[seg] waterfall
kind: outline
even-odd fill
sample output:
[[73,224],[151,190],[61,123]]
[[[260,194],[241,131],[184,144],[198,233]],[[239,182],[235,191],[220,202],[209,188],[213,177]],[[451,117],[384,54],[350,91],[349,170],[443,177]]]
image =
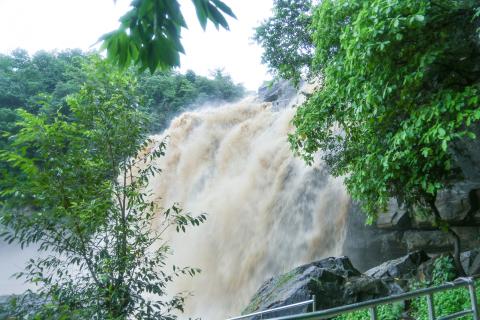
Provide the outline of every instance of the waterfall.
[[202,269],[202,273],[192,278],[186,277],[174,280],[172,292],[193,291],[193,296],[187,299],[185,314],[179,318],[198,317],[209,320],[220,319],[239,314],[259,286],[271,276],[287,271],[296,266],[319,258],[340,254],[345,233],[344,226],[349,204],[349,200],[341,179],[331,177],[321,160],[309,168],[302,160],[293,156],[287,141],[287,134],[293,130],[291,122],[295,109],[290,107],[277,110],[269,103],[261,103],[249,98],[239,103],[213,108],[206,108],[184,113],[174,119],[163,136],[169,136],[165,157],[158,160],[158,166],[164,171],[149,182],[157,203],[166,208],[177,202],[186,210],[193,213],[207,212],[207,222],[199,227],[189,229],[186,234],[173,235],[169,242],[173,250],[172,263],[181,266],[194,266]]

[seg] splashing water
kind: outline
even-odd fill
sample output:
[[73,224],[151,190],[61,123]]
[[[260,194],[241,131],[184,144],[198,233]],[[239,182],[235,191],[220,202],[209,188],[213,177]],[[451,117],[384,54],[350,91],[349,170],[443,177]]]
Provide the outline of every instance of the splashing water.
[[165,209],[177,201],[185,210],[195,213],[207,212],[207,223],[172,238],[170,243],[174,253],[172,259],[174,264],[182,266],[194,266],[202,269],[202,273],[192,278],[176,279],[172,291],[192,291],[194,296],[188,299],[184,317],[201,317],[205,319],[220,319],[239,314],[259,286],[271,276],[287,271],[296,266],[323,257],[340,254],[344,236],[344,227],[349,201],[341,179],[331,178],[321,160],[311,167],[307,167],[302,160],[294,157],[287,141],[287,135],[293,129],[290,123],[295,111],[292,107],[274,111],[270,104],[256,102],[250,98],[238,104],[184,113],[175,119],[165,134],[169,136],[166,154],[158,163],[163,172],[150,182],[156,201]]

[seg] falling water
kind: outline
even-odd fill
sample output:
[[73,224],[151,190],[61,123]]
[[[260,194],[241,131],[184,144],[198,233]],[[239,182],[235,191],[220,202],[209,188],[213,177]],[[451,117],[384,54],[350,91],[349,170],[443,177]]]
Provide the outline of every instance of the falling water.
[[186,290],[193,292],[194,296],[188,299],[185,316],[213,320],[239,314],[261,283],[273,275],[284,272],[298,265],[323,257],[340,254],[344,236],[344,224],[349,202],[341,180],[332,178],[321,161],[308,168],[301,160],[293,156],[287,141],[287,134],[292,131],[291,120],[295,111],[292,107],[274,111],[270,103],[260,103],[248,99],[238,104],[184,113],[175,119],[165,134],[169,136],[166,156],[159,161],[159,165],[164,171],[153,180],[150,185],[158,202],[165,208],[177,201],[185,209],[193,213],[207,212],[207,223],[172,238],[171,243],[174,254],[172,258],[177,265],[201,267],[202,272],[198,277],[175,280],[175,292]]

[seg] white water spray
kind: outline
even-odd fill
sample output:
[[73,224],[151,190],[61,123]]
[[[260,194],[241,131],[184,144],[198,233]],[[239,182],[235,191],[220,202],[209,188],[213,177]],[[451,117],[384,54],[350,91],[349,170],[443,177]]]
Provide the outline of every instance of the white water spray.
[[175,119],[165,134],[170,136],[165,155],[158,163],[163,172],[150,182],[155,198],[164,209],[177,202],[186,210],[195,213],[205,212],[209,215],[205,224],[174,237],[170,243],[174,252],[172,259],[176,265],[201,267],[202,272],[198,277],[175,279],[173,291],[193,291],[194,296],[188,299],[184,318],[195,317],[210,320],[220,319],[239,314],[259,286],[271,276],[287,271],[296,266],[323,257],[340,254],[344,236],[344,227],[349,201],[341,179],[331,178],[321,160],[311,167],[307,167],[302,160],[294,157],[287,141],[287,134],[293,130],[290,122],[295,111],[292,107],[275,112],[269,103],[260,103],[248,99],[238,104],[184,113]]

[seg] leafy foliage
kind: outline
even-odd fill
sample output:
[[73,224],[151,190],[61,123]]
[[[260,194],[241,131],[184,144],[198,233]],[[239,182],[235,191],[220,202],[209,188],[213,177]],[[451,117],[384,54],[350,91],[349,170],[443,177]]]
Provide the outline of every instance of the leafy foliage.
[[[467,288],[460,288],[456,289],[434,294],[435,313],[437,317],[445,316],[457,312],[471,308],[469,292]],[[444,284],[445,282],[454,280],[457,275],[453,259],[449,256],[438,257],[434,262],[433,277],[431,284],[436,285]],[[421,299],[416,299],[412,301],[410,314],[416,319],[427,320],[428,318],[426,298]],[[479,283],[477,280],[476,287],[477,297],[480,292]],[[429,286],[429,284],[422,283],[418,286],[423,287]],[[471,319],[471,316],[460,317],[459,319]]]
[[[28,55],[26,51],[18,49],[14,51],[9,55],[0,55],[0,150],[4,145],[7,139],[1,134],[6,132],[15,133],[17,129],[15,124],[18,119],[15,109],[22,108],[33,114],[56,114],[59,109],[62,113],[68,112],[66,101],[68,95],[78,92],[86,77],[83,65],[88,64],[91,59],[96,59],[95,53],[84,53],[79,50],[73,50],[58,52],[38,52],[32,56]],[[196,74],[192,71],[187,71],[186,75],[174,71],[139,74],[138,92],[146,97],[141,104],[150,119],[150,132],[158,132],[164,130],[168,125],[168,121],[177,114],[193,106],[212,101],[230,102],[243,97],[245,90],[243,86],[234,83],[232,79],[221,70],[217,70],[210,79]]]
[[155,165],[155,160],[164,154],[164,143],[152,150],[152,142],[146,139],[147,116],[138,110],[141,104],[134,77],[115,70],[109,65],[97,58],[93,63],[86,66],[87,81],[80,91],[67,99],[69,113],[44,114],[36,115],[19,108],[19,132],[10,137],[8,147],[0,152],[0,160],[10,168],[0,184],[1,195],[5,200],[0,218],[0,223],[8,228],[2,237],[9,242],[16,241],[23,246],[35,244],[45,253],[42,257],[30,260],[24,272],[18,275],[39,286],[35,293],[29,291],[13,304],[12,315],[19,318],[36,319],[123,319],[130,317],[144,319],[175,319],[174,310],[183,310],[184,294],[166,300],[165,286],[175,277],[184,274],[195,275],[199,269],[174,267],[170,273],[165,268],[170,249],[162,239],[170,228],[184,232],[187,226],[196,226],[205,221],[205,215],[194,216],[184,212],[176,205],[162,213],[150,199],[146,187],[149,178],[161,172]]
[[85,78],[81,70],[82,63],[87,55],[79,50],[68,50],[60,52],[51,52],[39,51],[30,57],[26,51],[21,49],[16,49],[9,55],[0,55],[0,106],[3,108],[14,108],[23,107],[32,112],[38,104],[38,100],[41,100],[40,94],[45,93],[52,95],[52,105],[61,105],[67,95],[78,91]]
[[[17,132],[18,128],[16,124],[18,118],[16,109],[22,108],[32,113],[52,114],[66,106],[66,95],[78,92],[86,76],[82,70],[82,65],[87,58],[86,54],[78,50],[70,50],[59,52],[49,52],[40,51],[30,57],[25,50],[17,49],[9,55],[0,55],[0,150],[4,149],[7,142],[5,134]],[[6,168],[0,162],[0,180]]]
[[139,90],[146,98],[144,104],[146,111],[151,119],[150,124],[150,131],[155,132],[159,132],[165,129],[172,118],[182,112],[197,106],[207,103],[213,104],[217,102],[231,102],[239,99],[243,97],[245,93],[244,87],[234,83],[232,79],[221,70],[216,70],[212,79],[197,75],[192,71],[188,71],[184,74],[173,72],[157,72],[152,75],[143,73],[140,77],[139,82]]
[[[402,319],[401,316],[403,309],[403,303],[396,303],[391,305],[382,305],[377,308],[377,315],[378,319],[387,320],[393,320]],[[365,320],[372,319],[368,310],[359,311],[338,316],[333,319],[337,320]]]
[[[122,67],[126,67],[133,63],[140,66],[140,70],[150,69],[152,74],[156,69],[166,70],[180,65],[179,53],[185,53],[181,41],[181,29],[187,27],[186,23],[177,0],[162,1],[152,0],[136,0],[131,3],[131,10],[120,18],[121,26],[116,30],[102,36],[100,40],[103,41],[103,48],[107,49],[109,59]],[[209,19],[218,30],[219,26],[228,30],[229,26],[223,14],[236,18],[234,14],[226,4],[219,0],[193,0],[198,19],[204,30]]]
[[323,86],[306,104],[299,108],[293,122],[297,130],[289,139],[294,150],[308,162],[312,162],[316,151],[320,149],[325,150],[324,157],[336,176],[344,175],[346,185],[353,198],[360,200],[371,222],[384,209],[393,195],[409,208],[424,209],[434,215],[429,205],[433,203],[439,190],[449,186],[459,175],[452,162],[451,147],[456,140],[476,136],[468,129],[473,125],[477,125],[480,118],[479,97],[480,67],[478,33],[478,16],[480,4],[476,1],[442,0],[438,1],[375,0],[370,2],[325,0],[320,3],[314,13],[315,70],[323,76]]
[[297,84],[300,79],[302,74],[307,71],[312,59],[313,51],[311,21],[312,0],[274,0],[273,7],[273,16],[265,20],[255,30],[254,40],[260,44],[264,50],[262,57],[262,62],[267,64],[271,72],[280,77],[294,80]]

